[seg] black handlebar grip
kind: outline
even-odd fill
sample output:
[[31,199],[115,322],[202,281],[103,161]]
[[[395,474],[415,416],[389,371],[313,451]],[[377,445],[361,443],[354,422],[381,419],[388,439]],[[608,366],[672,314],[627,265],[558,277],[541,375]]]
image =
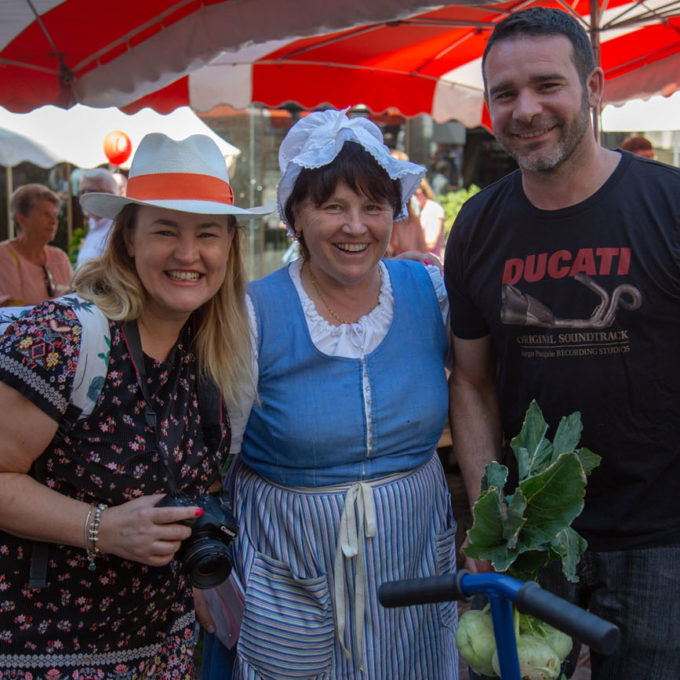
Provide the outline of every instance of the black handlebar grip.
[[383,606],[388,607],[405,606],[455,600],[463,600],[467,598],[461,587],[460,583],[463,576],[469,572],[461,570],[453,574],[424,578],[386,582],[381,585],[378,592],[379,600]]
[[516,598],[516,607],[522,613],[528,613],[546,622],[586,644],[593,649],[603,654],[609,654],[619,645],[620,631],[617,626],[580,608],[548,591],[543,589],[536,582],[527,582],[520,588]]

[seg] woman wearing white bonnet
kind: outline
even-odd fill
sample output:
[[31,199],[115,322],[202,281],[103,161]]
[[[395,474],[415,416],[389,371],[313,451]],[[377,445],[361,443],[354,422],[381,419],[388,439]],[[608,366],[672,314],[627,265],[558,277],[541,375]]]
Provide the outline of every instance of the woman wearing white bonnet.
[[[235,544],[235,568],[245,588],[245,607],[237,649],[234,678],[348,678],[442,680],[458,677],[454,635],[457,618],[456,603],[387,610],[378,603],[377,590],[382,581],[455,572],[454,529],[450,498],[435,448],[446,421],[448,399],[444,363],[448,347],[444,320],[449,308],[439,270],[413,261],[383,259],[394,220],[406,214],[406,202],[424,174],[424,167],[392,158],[377,126],[365,118],[348,118],[344,112],[331,110],[308,115],[293,126],[278,151],[282,176],[278,189],[279,215],[300,243],[302,258],[250,285],[249,302],[257,356],[258,402],[247,404],[240,418],[231,419],[236,446],[245,425],[239,459],[229,480],[239,531]],[[214,659],[204,657],[204,667],[215,669]]]

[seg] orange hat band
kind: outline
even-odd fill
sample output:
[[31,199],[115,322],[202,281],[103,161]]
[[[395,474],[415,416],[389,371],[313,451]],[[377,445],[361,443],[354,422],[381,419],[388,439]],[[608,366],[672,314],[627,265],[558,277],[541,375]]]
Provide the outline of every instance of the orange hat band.
[[190,173],[162,173],[134,176],[128,180],[126,195],[130,199],[144,201],[181,200],[207,201],[224,204],[234,205],[234,197],[232,188],[228,183],[214,176]]

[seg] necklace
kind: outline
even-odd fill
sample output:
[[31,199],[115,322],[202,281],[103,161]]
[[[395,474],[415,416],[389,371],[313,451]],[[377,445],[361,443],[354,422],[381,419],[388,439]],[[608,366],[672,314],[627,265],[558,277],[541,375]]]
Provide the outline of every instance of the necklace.
[[[310,266],[308,266],[307,269],[313,286],[318,296],[332,317],[341,324],[346,325],[350,325],[359,320],[349,321],[342,318],[335,312],[321,292],[319,285],[314,275]],[[379,298],[382,285],[382,268],[378,264],[378,269],[380,276],[380,281],[376,303],[370,311],[371,311],[381,303]],[[364,315],[362,313],[359,318]]]

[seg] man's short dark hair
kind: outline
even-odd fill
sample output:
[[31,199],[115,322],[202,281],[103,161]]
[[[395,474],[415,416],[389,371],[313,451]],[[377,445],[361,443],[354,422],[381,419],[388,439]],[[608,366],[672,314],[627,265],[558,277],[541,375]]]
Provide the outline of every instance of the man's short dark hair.
[[562,35],[569,39],[573,48],[572,58],[584,89],[588,77],[596,67],[591,42],[585,30],[571,14],[557,9],[541,7],[533,7],[513,13],[497,24],[487,42],[482,59],[482,70],[486,92],[485,62],[490,50],[496,43],[512,38],[524,36],[545,36]]

